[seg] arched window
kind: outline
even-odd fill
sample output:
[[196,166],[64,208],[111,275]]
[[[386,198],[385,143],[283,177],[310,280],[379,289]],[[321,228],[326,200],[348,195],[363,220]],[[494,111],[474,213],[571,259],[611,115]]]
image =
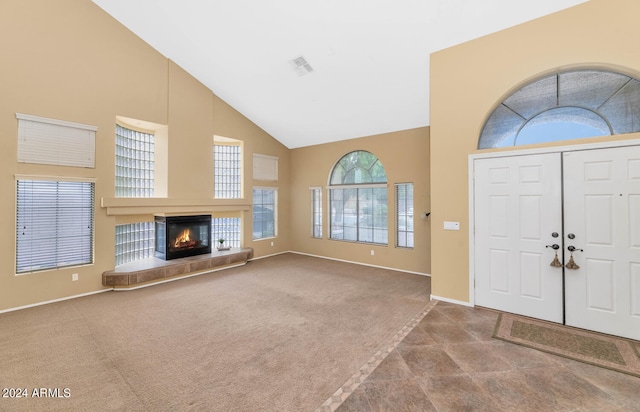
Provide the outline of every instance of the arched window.
[[387,212],[388,208],[387,191],[387,177],[383,166],[377,157],[368,151],[353,151],[342,157],[336,164],[331,172],[329,189],[330,201],[330,239],[380,244],[388,244]]
[[514,93],[497,106],[485,123],[479,139],[478,149],[502,147],[629,133],[640,131],[640,81],[616,72],[597,70],[572,70],[543,77],[528,84]]

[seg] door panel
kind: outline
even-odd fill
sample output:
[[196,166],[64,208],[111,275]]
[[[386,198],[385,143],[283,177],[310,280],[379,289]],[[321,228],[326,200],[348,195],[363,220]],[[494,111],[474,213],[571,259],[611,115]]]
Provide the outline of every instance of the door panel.
[[562,269],[548,265],[553,260],[554,250],[544,246],[561,242],[561,238],[552,238],[551,233],[561,231],[561,158],[559,154],[545,154],[491,159],[479,159],[474,162],[475,219],[475,239],[476,303],[479,305],[556,322],[562,322]]
[[[569,325],[640,340],[640,319],[639,308],[640,290],[638,270],[640,259],[640,147],[622,147],[616,148],[563,153],[564,164],[565,234],[573,233],[576,239],[565,238],[566,245],[572,245],[585,251],[576,251],[573,255],[575,261],[580,267],[574,270],[565,269],[566,303],[566,323]],[[569,252],[565,249],[565,261],[569,259]]]

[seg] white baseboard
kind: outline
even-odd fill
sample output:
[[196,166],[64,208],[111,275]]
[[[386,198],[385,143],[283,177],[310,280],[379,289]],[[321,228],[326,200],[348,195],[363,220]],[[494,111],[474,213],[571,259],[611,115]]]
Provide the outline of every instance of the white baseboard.
[[2,310],[0,310],[0,314],[5,313],[26,309],[39,306],[63,301],[78,298],[92,295],[107,292],[112,291],[112,287],[107,289],[103,289],[98,291],[90,292],[82,294],[74,295],[62,298],[40,302],[23,306],[16,307]]
[[460,301],[443,297],[437,296],[432,294],[431,297],[432,300],[436,300],[455,304],[463,306],[471,307],[475,306],[469,302]]
[[431,275],[426,273],[411,271],[406,270],[397,268],[381,266],[378,265],[368,264],[360,262],[334,258],[324,256],[294,251],[288,251],[291,253],[308,256],[326,259],[329,260],[337,261],[354,264],[371,267],[379,268],[381,269],[397,271],[407,273],[430,277]]
[[249,259],[249,261],[262,259],[266,258],[280,255],[288,253],[294,253],[296,252],[284,251],[282,252],[278,252],[271,254],[266,255],[257,257],[252,257],[254,258]]

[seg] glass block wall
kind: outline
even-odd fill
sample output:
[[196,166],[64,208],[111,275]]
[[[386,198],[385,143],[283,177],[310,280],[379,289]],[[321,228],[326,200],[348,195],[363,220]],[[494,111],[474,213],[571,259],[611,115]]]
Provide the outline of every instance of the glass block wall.
[[116,225],[116,266],[131,262],[138,260],[149,258],[154,256],[154,245],[155,233],[154,222],[142,222],[138,223]]
[[154,135],[133,130],[117,125],[116,126],[116,170],[115,197],[133,197],[138,198],[153,197],[154,193]]
[[222,238],[225,239],[224,245],[227,247],[240,247],[241,243],[241,219],[233,217],[212,217],[212,249],[218,246],[218,239]]

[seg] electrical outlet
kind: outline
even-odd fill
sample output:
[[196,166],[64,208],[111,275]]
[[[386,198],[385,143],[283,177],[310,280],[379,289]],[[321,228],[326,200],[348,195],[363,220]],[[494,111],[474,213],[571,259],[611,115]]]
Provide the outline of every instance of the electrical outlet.
[[374,256],[375,255],[375,251],[373,250],[371,250],[371,256]]
[[78,281],[78,273],[73,273],[72,276],[72,281]]
[[274,246],[274,242],[273,241],[269,244],[272,246]]

